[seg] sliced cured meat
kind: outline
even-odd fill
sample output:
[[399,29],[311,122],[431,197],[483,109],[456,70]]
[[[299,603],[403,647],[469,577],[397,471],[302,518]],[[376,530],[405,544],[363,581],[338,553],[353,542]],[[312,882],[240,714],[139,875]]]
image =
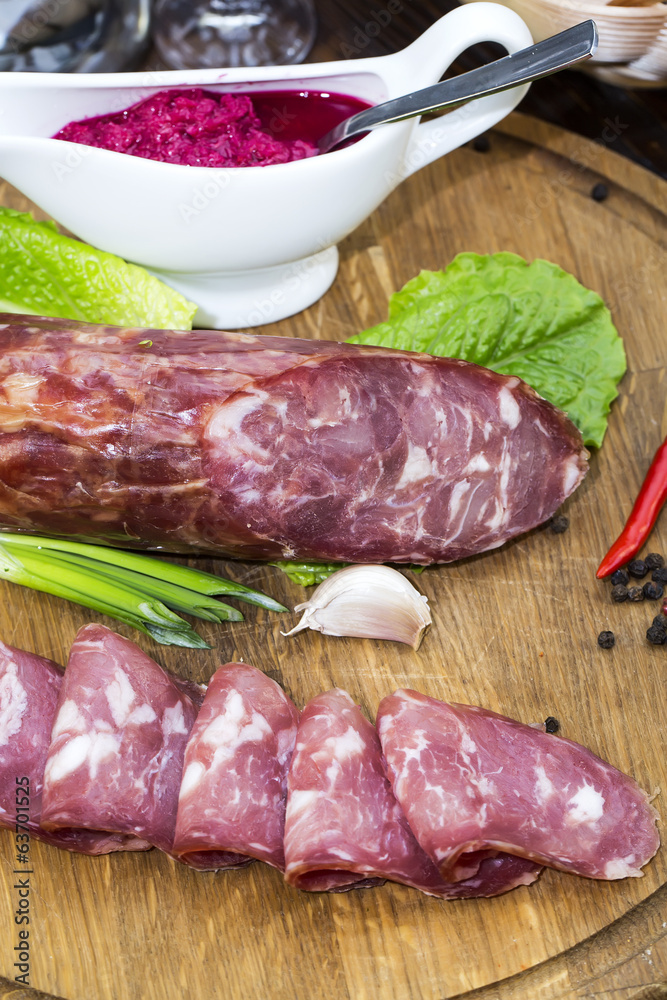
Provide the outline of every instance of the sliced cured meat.
[[446,889],[442,892],[443,897],[452,899],[457,898],[492,897],[506,892],[521,885],[530,885],[536,880],[543,868],[542,864],[531,859],[494,851],[480,852],[481,858],[477,872],[457,882],[444,882]]
[[51,830],[65,826],[111,831],[135,836],[168,852],[172,846],[185,745],[197,713],[197,706],[174,679],[132,642],[97,624],[80,628],[72,647],[60,693],[44,775],[42,826]]
[[29,813],[28,825],[32,834],[38,832],[41,809],[41,791],[43,772],[58,695],[62,679],[61,669],[51,660],[0,643],[0,824],[12,828],[15,823],[17,788],[28,782],[29,809],[20,811]]
[[421,846],[438,866],[444,878],[454,880],[470,877],[470,867],[477,868],[478,852],[493,849],[533,859],[552,867],[596,879],[615,879],[642,875],[641,868],[655,853],[659,845],[655,811],[635,781],[574,742],[538,730],[482,708],[441,702],[411,690],[401,690],[381,701],[378,714],[378,729],[393,789]]
[[397,820],[396,804],[383,772],[380,747],[371,724],[363,716],[346,691],[334,690],[315,697],[304,709],[300,719],[296,746],[289,772],[285,839],[286,881],[298,888],[317,891],[378,885],[390,876],[387,870],[427,884],[429,873],[438,882],[438,873],[425,856],[413,858],[408,836]]
[[581,437],[568,418],[519,380],[462,361],[379,348],[232,333],[143,331],[10,315],[0,317],[0,519],[6,525],[130,546],[202,551],[254,559],[292,558],[360,562],[444,563],[490,549],[546,520],[579,483],[587,468]]
[[88,854],[102,854],[120,850],[147,849],[150,845],[131,836],[70,829],[46,831],[41,828],[43,773],[62,680],[62,670],[52,661],[32,653],[17,649],[0,642],[0,826],[9,827],[21,835],[27,829],[29,836],[62,848]]
[[284,871],[283,839],[288,768],[296,739],[298,711],[276,682],[249,664],[231,663],[219,668],[213,676],[186,748],[173,852],[180,860],[200,869],[239,867],[256,858]]
[[415,839],[385,775],[378,733],[345,691],[334,690],[316,697],[304,708],[299,723],[296,746],[289,772],[285,839],[286,881],[298,888],[313,891],[336,891],[377,885],[388,879],[418,888],[423,892],[448,898],[493,895],[536,879],[540,866],[523,859],[493,857],[490,851],[480,857],[475,878],[455,885],[446,883]]

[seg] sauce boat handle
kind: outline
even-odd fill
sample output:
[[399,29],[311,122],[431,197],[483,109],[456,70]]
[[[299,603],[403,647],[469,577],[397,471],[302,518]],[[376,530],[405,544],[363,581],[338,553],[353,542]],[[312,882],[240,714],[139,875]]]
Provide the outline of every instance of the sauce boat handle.
[[[533,40],[529,30],[518,14],[506,7],[481,0],[455,9],[440,19],[410,46],[390,58],[401,62],[401,71],[415,88],[435,82],[461,53],[471,45],[492,41],[500,44],[511,54],[531,45]],[[529,84],[472,101],[444,116],[416,125],[406,150],[400,175],[404,178],[489,129],[513,110],[527,92]]]

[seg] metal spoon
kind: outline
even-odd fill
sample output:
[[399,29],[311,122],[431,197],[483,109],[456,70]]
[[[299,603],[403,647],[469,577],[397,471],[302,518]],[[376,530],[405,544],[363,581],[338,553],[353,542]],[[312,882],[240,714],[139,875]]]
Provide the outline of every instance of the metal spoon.
[[352,116],[330,130],[318,141],[319,153],[327,153],[342,142],[379,126],[462,104],[474,99],[511,88],[554,73],[577,63],[591,56],[597,47],[597,29],[594,20],[587,20],[527,48],[466,73],[423,89],[380,104]]

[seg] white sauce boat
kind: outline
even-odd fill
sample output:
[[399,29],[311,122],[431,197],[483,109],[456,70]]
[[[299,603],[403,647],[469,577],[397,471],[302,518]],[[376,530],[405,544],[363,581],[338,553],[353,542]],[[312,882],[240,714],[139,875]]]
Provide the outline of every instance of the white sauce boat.
[[256,326],[287,317],[315,302],[332,285],[338,266],[337,243],[351,232],[410,174],[492,127],[518,105],[528,86],[493,94],[470,103],[441,118],[422,123],[414,118],[376,129],[355,144],[322,156],[273,166],[217,169],[169,164],[49,138],[70,121],[119,111],[160,90],[177,87],[204,87],[209,90],[246,92],[311,89],[356,96],[374,105],[435,83],[463,49],[483,41],[495,41],[512,54],[531,44],[531,35],[519,16],[504,6],[482,2],[450,11],[407,48],[389,56],[306,65],[242,69],[83,75],[0,73],[0,174],[64,226],[88,243],[146,267],[199,305],[196,325],[231,329]]

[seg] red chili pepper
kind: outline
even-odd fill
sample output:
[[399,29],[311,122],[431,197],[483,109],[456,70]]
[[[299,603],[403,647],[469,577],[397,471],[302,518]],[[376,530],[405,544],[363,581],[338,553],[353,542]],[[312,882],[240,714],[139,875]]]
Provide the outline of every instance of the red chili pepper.
[[633,558],[647,539],[667,498],[667,438],[656,453],[625,526],[623,530],[602,561],[597,571],[597,579],[608,576]]

